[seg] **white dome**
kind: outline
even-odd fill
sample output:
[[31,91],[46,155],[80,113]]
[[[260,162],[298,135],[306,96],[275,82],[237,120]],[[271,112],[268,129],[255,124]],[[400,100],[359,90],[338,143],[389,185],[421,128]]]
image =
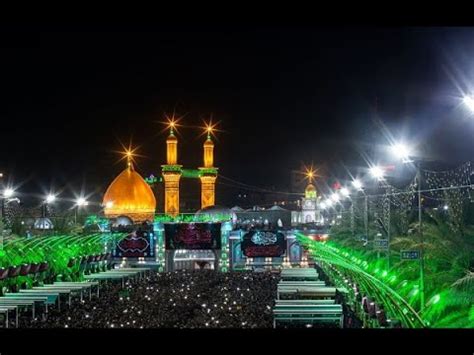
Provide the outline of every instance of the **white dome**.
[[42,218],[37,218],[34,223],[34,228],[37,229],[44,230],[48,230],[53,229],[54,226],[51,220],[50,219],[45,217],[40,217]]
[[133,225],[133,222],[131,218],[127,216],[118,216],[114,222],[113,225],[116,226],[124,226]]

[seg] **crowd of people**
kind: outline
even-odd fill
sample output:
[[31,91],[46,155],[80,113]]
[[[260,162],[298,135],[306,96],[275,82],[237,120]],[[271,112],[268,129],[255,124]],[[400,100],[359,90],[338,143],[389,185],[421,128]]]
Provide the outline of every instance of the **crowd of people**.
[[271,328],[273,324],[272,310],[279,276],[271,273],[238,272],[222,273],[211,270],[182,271],[163,273],[151,273],[141,280],[128,282],[122,290],[120,283],[101,285],[101,296],[90,301],[78,302],[68,309],[59,311],[51,310],[46,320],[37,320],[32,322],[26,318],[22,322],[21,327],[40,328]]
[[[128,280],[124,287],[119,283],[108,283],[100,285],[100,296],[80,302],[77,298],[70,308],[62,307],[61,311],[51,308],[46,318],[40,317],[32,321],[26,315],[20,318],[20,327],[25,328],[194,328],[273,328],[273,307],[275,303],[277,285],[280,279],[279,275],[268,271],[262,272],[242,271],[225,273],[202,269],[193,271],[185,270],[162,273],[151,271],[139,280]],[[336,302],[344,305],[344,328],[361,328],[362,323],[341,294],[337,293]],[[308,328],[333,327],[329,324],[289,324],[282,327],[304,327]],[[316,267],[322,280],[329,286],[331,283],[320,267]]]

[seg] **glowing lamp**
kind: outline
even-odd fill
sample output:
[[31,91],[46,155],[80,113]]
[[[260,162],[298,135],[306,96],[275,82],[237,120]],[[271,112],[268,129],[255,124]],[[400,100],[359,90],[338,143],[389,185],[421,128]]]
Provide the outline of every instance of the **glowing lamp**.
[[81,197],[77,199],[76,204],[78,206],[84,206],[88,205],[88,201],[86,201],[86,199],[82,197]]
[[384,169],[378,166],[374,166],[369,169],[371,176],[379,180],[383,179],[384,175]]
[[52,203],[56,200],[56,196],[53,194],[49,194],[46,198],[46,203]]
[[403,161],[408,161],[410,156],[411,152],[410,148],[405,144],[401,143],[397,143],[391,147],[392,154],[399,159]]
[[357,189],[357,190],[361,190],[363,186],[361,182],[359,181],[361,180],[356,180],[358,179],[352,181],[352,183],[353,187]]
[[466,96],[462,99],[467,108],[468,107],[470,111],[474,113],[474,97],[470,96]]
[[6,188],[3,193],[3,197],[5,198],[9,198],[13,196],[14,192],[15,191],[11,188]]
[[344,197],[348,197],[350,194],[349,190],[346,188],[344,187],[340,189],[341,196],[342,194]]

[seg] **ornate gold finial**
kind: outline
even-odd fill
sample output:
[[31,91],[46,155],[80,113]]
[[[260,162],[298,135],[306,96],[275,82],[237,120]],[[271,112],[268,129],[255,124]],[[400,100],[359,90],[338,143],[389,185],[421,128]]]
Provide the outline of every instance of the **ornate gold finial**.
[[127,150],[125,153],[127,160],[127,167],[131,169],[133,169],[133,164],[132,166],[133,158],[133,151],[131,150]]

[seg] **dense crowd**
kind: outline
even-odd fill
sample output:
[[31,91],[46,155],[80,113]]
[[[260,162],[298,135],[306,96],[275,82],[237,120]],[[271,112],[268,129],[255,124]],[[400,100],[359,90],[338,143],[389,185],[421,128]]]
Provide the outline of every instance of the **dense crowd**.
[[22,320],[21,327],[42,328],[271,328],[273,324],[272,310],[279,276],[270,273],[237,272],[221,273],[210,270],[201,270],[197,271],[180,271],[165,273],[153,273],[138,281],[129,281],[123,290],[119,284],[108,284],[101,287],[101,297],[75,304],[69,309],[58,311],[52,310],[46,320],[38,320],[31,322],[27,319]]

